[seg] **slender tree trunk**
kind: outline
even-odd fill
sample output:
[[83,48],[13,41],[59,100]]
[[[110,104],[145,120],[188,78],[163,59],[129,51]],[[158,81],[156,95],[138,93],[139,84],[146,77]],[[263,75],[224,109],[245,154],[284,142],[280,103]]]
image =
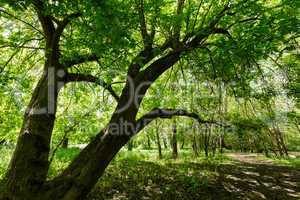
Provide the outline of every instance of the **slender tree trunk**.
[[150,149],[151,149],[151,139],[149,135],[147,135],[147,148]]
[[185,141],[185,139],[183,137],[182,143],[180,149],[184,149]]
[[194,151],[194,156],[197,157],[199,156],[198,152],[198,150],[199,152],[198,147],[195,135],[193,135],[192,145],[193,153]]
[[176,159],[178,156],[177,139],[177,127],[175,119],[172,126],[172,155],[173,159]]
[[217,148],[217,141],[218,141],[217,137],[213,137],[211,141],[212,141],[211,148],[212,148],[212,152],[213,158],[215,156]]
[[159,159],[162,159],[163,155],[162,157],[162,149],[160,140],[159,127],[157,121],[156,122],[156,131],[155,129],[157,142],[158,151]]
[[225,142],[224,135],[225,134],[221,133],[220,140],[220,153],[223,154],[223,149],[225,146]]
[[277,136],[278,134],[278,140],[279,142],[284,156],[288,156],[288,151],[286,146],[285,143],[283,136],[283,134],[279,128],[278,127],[275,129]]
[[162,136],[163,141],[164,149],[168,149],[168,144],[167,137],[165,133],[163,133],[163,138]]
[[204,136],[204,146],[205,156],[208,157],[209,155],[209,147],[210,139],[211,131],[211,127],[210,124],[207,128],[206,126],[206,130]]

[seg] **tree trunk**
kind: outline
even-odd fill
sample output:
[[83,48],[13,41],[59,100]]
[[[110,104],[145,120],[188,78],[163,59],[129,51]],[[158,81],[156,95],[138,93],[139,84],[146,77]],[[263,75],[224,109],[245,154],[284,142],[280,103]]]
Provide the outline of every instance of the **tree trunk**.
[[281,130],[280,130],[277,126],[276,131],[277,132],[280,143],[281,148],[283,152],[284,156],[288,156],[288,151],[286,146],[285,143],[283,136],[283,134]]
[[210,138],[211,126],[209,126],[211,125],[207,126],[205,131],[204,138],[204,148],[206,159],[209,155],[209,148]]
[[6,184],[5,193],[13,199],[30,199],[40,188],[46,179],[49,166],[48,158],[49,154],[51,137],[54,124],[57,105],[57,97],[59,89],[57,75],[57,70],[53,68],[49,68],[45,67],[45,70],[34,91],[30,102],[25,112],[23,123],[17,142],[16,148],[12,157],[5,179]]
[[162,136],[163,141],[164,149],[168,149],[168,144],[167,137],[165,133],[163,133],[163,138]]
[[183,136],[181,147],[180,149],[184,149],[185,141],[185,140]]
[[173,159],[177,159],[178,155],[177,140],[177,128],[176,121],[174,120],[172,128],[172,155]]
[[199,156],[198,151],[198,145],[197,144],[195,135],[194,134],[192,143],[192,147],[194,154],[194,156],[197,157]]
[[82,199],[88,194],[91,189],[96,183],[110,162],[119,150],[127,143],[130,138],[131,137],[115,129],[110,124],[107,128],[102,130],[90,144],[83,150],[81,152],[64,171],[61,175],[57,177],[44,186],[44,191],[39,199],[48,199],[71,200]]
[[225,134],[221,133],[220,138],[220,153],[223,154],[223,147],[225,147],[224,135]]
[[159,159],[162,159],[163,155],[162,157],[162,149],[160,140],[159,127],[156,121],[156,135],[157,143],[158,151]]
[[212,156],[214,157],[216,153],[217,145],[217,139],[218,141],[217,137],[213,137],[211,141],[212,141],[211,147],[212,151]]
[[147,148],[150,149],[151,149],[151,140],[149,135],[147,135]]

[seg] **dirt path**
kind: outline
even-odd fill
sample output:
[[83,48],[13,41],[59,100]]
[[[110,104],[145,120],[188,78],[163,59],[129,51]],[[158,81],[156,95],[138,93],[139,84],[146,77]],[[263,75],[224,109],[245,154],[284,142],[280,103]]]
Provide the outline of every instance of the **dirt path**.
[[274,163],[270,160],[263,159],[263,155],[255,154],[229,153],[231,154],[226,155],[238,162],[231,166],[223,166],[220,170],[221,174],[224,174],[220,182],[228,192],[236,193],[238,199],[247,199],[251,200],[254,199],[291,200],[300,200],[300,169],[291,168],[286,166],[280,166]]
[[270,165],[275,164],[271,161],[273,160],[267,160],[266,158],[259,154],[251,153],[252,154],[246,153],[228,153],[226,155],[234,160],[238,161],[242,163],[255,164],[263,164]]

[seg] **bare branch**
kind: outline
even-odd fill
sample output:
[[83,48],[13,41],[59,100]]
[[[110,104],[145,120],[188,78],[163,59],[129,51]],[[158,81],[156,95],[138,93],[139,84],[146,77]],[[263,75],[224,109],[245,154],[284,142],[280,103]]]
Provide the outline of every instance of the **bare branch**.
[[0,46],[0,48],[16,48],[31,49],[40,50],[44,50],[44,48],[40,47],[27,46],[23,45],[20,46],[16,45],[2,45],[4,46]]
[[6,67],[18,53],[19,53],[20,49],[17,49],[17,50],[13,52],[13,53],[5,63],[2,67],[1,65],[0,72],[1,74],[5,69]]
[[194,47],[198,47],[201,42],[210,35],[216,33],[221,33],[225,34],[226,32],[227,36],[229,32],[223,29],[214,27],[217,25],[217,24],[230,8],[229,3],[227,3],[221,11],[217,14],[215,18],[211,20],[206,28],[202,28],[195,33],[196,34],[188,35],[186,36],[184,42],[185,40],[185,45],[187,49],[193,49]]
[[45,49],[41,47],[31,46],[25,45],[28,43],[34,41],[40,41],[44,39],[45,38],[30,38],[32,39],[28,39],[19,44],[11,42],[10,42],[5,43],[4,41],[4,45],[0,46],[0,48],[20,48],[35,49],[41,50]]
[[175,116],[183,116],[195,119],[198,123],[203,124],[215,124],[223,126],[222,125],[222,124],[216,121],[212,120],[205,120],[201,118],[198,114],[181,109],[166,109],[156,108],[154,109],[137,120],[136,127],[136,133],[137,133],[143,129],[146,126],[151,123],[154,119],[159,118],[163,118],[163,119],[167,118],[171,118]]
[[86,82],[95,83],[101,86],[105,89],[118,101],[119,101],[119,97],[113,89],[111,85],[107,84],[106,82],[101,79],[91,75],[86,74],[68,73],[65,78],[66,83],[73,82]]
[[47,15],[45,15],[45,9],[44,2],[40,0],[34,0],[33,3],[33,4],[38,15],[39,20],[42,26],[44,34],[43,35],[45,36],[47,43],[46,41],[47,48],[48,48],[52,41],[52,38],[55,31],[55,27],[51,18],[51,16]]
[[230,11],[230,3],[228,2],[221,11],[222,12],[219,12],[215,18],[209,23],[209,27],[214,28],[212,27],[216,27],[215,26],[226,13],[229,9]]
[[[81,16],[81,13],[75,13],[71,14],[66,17],[61,21],[57,21],[57,20],[55,21],[58,25],[54,33],[52,41],[52,47],[54,47],[58,45],[60,37],[65,28],[71,21],[71,20],[80,16]],[[53,16],[52,19],[54,19]]]

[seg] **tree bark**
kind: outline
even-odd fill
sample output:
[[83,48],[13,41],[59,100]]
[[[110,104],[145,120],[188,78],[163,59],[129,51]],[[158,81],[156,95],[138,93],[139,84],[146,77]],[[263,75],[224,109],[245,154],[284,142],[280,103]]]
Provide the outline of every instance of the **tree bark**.
[[49,166],[48,158],[49,154],[51,137],[54,124],[57,104],[57,96],[59,88],[57,87],[56,72],[52,73],[45,71],[38,83],[33,93],[32,98],[27,108],[24,118],[22,127],[18,138],[16,147],[5,178],[6,182],[6,193],[14,199],[25,198],[30,197],[37,192],[46,179]]

